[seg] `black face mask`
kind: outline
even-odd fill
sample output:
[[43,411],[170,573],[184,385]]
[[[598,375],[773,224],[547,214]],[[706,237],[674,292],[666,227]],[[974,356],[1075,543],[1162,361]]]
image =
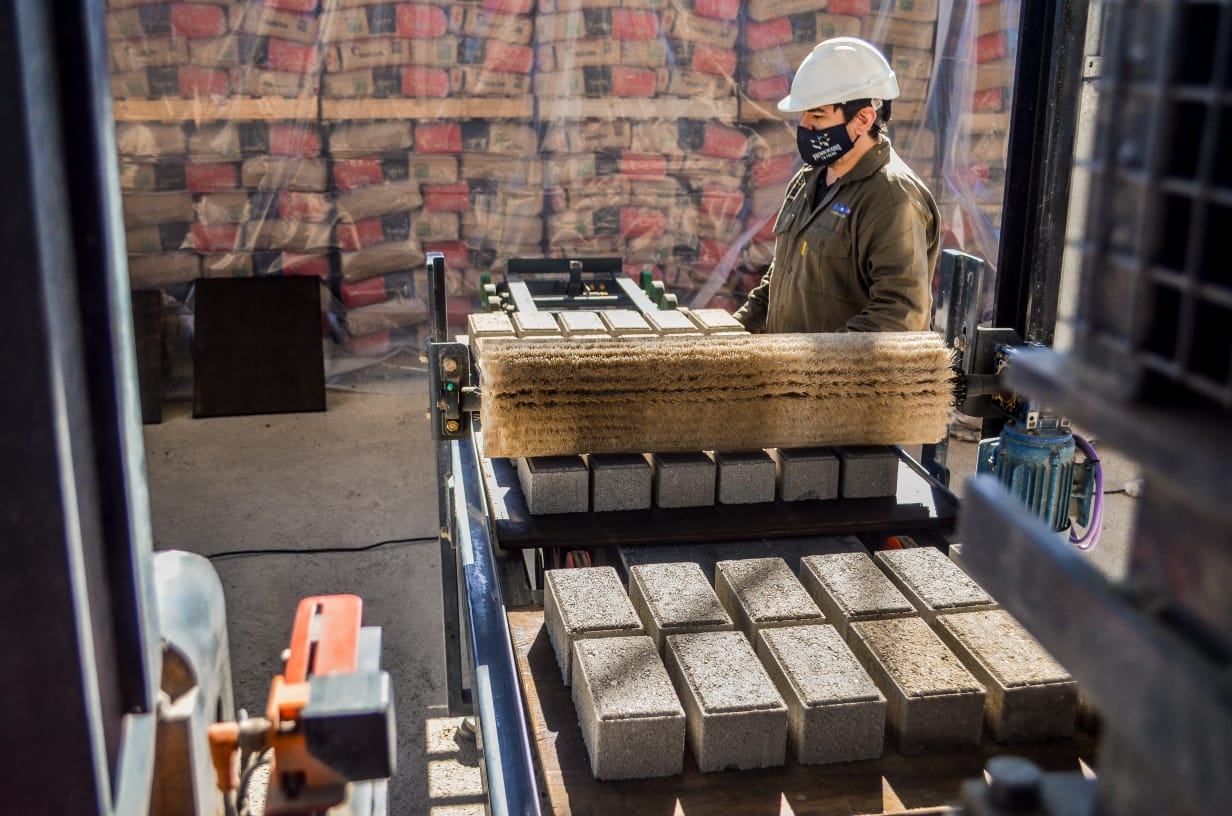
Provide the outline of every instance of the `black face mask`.
[[813,167],[827,168],[853,148],[853,142],[844,123],[820,130],[812,130],[802,127],[797,128],[797,146],[803,161]]

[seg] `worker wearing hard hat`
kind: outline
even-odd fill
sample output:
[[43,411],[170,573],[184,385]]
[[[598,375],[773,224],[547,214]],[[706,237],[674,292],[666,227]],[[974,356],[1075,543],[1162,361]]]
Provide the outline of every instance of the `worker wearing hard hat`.
[[802,62],[792,82],[790,94],[777,104],[781,112],[801,115],[796,140],[805,164],[789,183],[775,226],[775,257],[763,279],[734,316],[752,332],[912,331],[929,329],[931,313],[931,277],[939,252],[940,216],[932,195],[915,173],[898,157],[883,131],[890,116],[890,102],[900,94],[896,78],[885,57],[872,45],[858,38],[843,37],[822,41]]

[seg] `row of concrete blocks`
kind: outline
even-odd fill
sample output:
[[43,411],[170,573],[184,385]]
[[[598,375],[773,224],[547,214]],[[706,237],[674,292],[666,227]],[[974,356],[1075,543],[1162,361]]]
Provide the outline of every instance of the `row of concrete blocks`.
[[708,335],[745,332],[744,327],[724,309],[678,309],[642,313],[630,310],[539,312],[515,312],[510,315],[500,312],[476,313],[468,316],[468,336],[473,340],[496,338],[519,338],[523,339],[550,338],[554,339]]
[[1065,737],[1073,734],[1077,703],[1076,684],[1029,635],[938,550],[929,549],[877,552],[878,565],[861,552],[802,558],[800,582],[781,558],[719,562],[714,590],[695,563],[639,565],[631,568],[628,594],[611,567],[550,571],[546,580],[545,619],[566,686],[571,685],[594,775],[602,780],[679,774],[686,739],[702,772],[782,765],[787,742],[801,764],[850,761],[881,756],[887,721],[902,753],[977,746],[985,721],[994,740],[1009,742]]
[[857,447],[757,450],[752,452],[617,454],[540,457],[517,460],[518,474],[529,512],[536,515],[567,513],[690,507],[782,501],[828,500],[838,498],[870,498],[896,495],[899,464],[894,448],[862,445]]

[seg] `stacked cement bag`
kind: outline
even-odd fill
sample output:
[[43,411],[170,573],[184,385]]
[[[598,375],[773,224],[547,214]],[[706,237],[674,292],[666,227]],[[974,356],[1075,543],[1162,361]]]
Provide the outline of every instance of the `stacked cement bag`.
[[542,256],[542,193],[530,76],[532,65],[530,4],[509,1],[389,3],[370,0],[326,0],[322,29],[325,62],[320,105],[337,199],[336,245],[340,252],[338,289],[347,349],[360,354],[384,353],[401,345],[422,345],[426,332],[425,254],[431,251],[445,254],[450,295],[474,294],[481,274],[497,270],[508,256]]
[[273,0],[263,3],[144,3],[131,0],[110,0],[106,21],[131,279],[135,288],[164,287],[187,283],[201,275],[311,274],[326,279],[329,275],[333,210],[316,113],[316,99],[321,63],[315,0]]
[[535,94],[544,130],[543,175],[547,201],[546,239],[550,254],[558,257],[621,256],[631,276],[649,269],[684,301],[707,287],[717,274],[714,294],[730,290],[731,263],[722,269],[720,263],[741,232],[749,132],[736,126],[736,44],[740,3],[729,0],[668,0],[664,2],[621,2],[617,0],[541,0],[535,24]]

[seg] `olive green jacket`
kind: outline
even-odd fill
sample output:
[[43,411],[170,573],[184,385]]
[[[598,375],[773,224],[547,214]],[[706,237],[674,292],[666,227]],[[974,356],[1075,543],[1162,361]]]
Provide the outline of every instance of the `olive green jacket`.
[[804,166],[789,183],[774,229],[776,238],[774,260],[762,281],[734,316],[752,332],[917,331],[931,328],[931,281],[940,245],[940,215],[931,193],[883,137],[810,208],[819,184],[824,185],[825,170]]

